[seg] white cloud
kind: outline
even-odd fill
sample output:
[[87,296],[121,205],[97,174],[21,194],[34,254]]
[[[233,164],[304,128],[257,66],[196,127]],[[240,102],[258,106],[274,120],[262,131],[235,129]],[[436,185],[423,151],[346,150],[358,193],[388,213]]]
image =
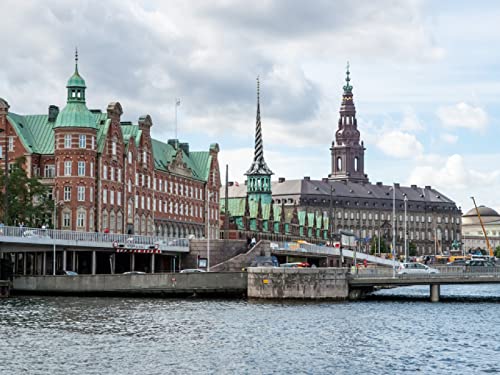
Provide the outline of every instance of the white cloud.
[[447,133],[442,133],[440,137],[442,141],[443,141],[450,144],[455,144],[458,140],[458,136],[453,134]]
[[381,136],[377,142],[377,147],[387,155],[399,158],[412,158],[421,155],[423,151],[423,145],[418,140],[415,135],[397,130],[395,130]]
[[407,108],[404,112],[404,116],[402,121],[401,124],[401,130],[410,131],[419,131],[424,130],[424,126],[420,121],[417,115],[413,109],[409,108]]
[[447,158],[444,164],[436,165],[421,165],[416,167],[412,172],[408,180],[408,184],[427,185],[434,185],[443,189],[465,190],[469,190],[475,187],[490,186],[495,183],[500,175],[500,171],[481,172],[473,169],[467,168],[463,155],[455,154]]
[[464,102],[460,102],[455,105],[451,106],[440,107],[437,111],[437,114],[445,127],[454,128],[465,128],[473,130],[483,130],[486,128],[488,121],[488,116],[485,110],[480,107],[475,107]]

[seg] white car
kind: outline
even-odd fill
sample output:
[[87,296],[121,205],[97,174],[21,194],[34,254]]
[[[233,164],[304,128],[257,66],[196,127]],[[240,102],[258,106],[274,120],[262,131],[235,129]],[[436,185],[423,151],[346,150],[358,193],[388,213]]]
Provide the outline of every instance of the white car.
[[399,275],[408,274],[438,274],[439,270],[429,267],[426,265],[420,263],[416,263],[404,262],[406,263],[401,263],[398,269],[398,273]]

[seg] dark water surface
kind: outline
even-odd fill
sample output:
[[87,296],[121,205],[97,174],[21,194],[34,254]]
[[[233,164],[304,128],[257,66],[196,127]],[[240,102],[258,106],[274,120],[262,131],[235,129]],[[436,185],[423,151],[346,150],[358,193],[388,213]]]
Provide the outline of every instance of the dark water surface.
[[16,297],[0,301],[0,374],[284,374],[392,374],[397,373],[452,374],[500,373],[500,285],[442,287],[443,303],[427,303],[429,287],[414,287],[380,291],[376,296],[362,302],[322,303],[266,303],[241,300],[156,299],[46,297]]

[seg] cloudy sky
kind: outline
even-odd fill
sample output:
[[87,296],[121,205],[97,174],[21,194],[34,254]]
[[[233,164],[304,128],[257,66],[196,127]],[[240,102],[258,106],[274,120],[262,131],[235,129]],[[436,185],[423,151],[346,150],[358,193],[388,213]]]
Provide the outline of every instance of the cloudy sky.
[[454,200],[465,211],[471,207],[471,194],[480,203],[500,209],[500,153],[498,149],[500,110],[500,55],[498,25],[500,9],[496,1],[350,1],[344,0],[311,2],[286,0],[248,2],[244,0],[196,1],[35,1],[1,0],[0,38],[2,53],[0,64],[0,95],[10,103],[11,111],[22,114],[45,113],[49,104],[65,105],[65,82],[72,73],[74,49],[78,45],[80,71],[87,83],[88,107],[105,109],[109,102],[120,101],[124,109],[123,119],[134,121],[142,114],[150,114],[154,120],[153,136],[166,141],[174,136],[175,97],[182,99],[178,114],[178,135],[195,150],[206,150],[211,142],[219,142],[221,169],[229,163],[230,179],[242,182],[244,173],[251,163],[255,121],[255,77],[260,74],[262,118],[266,161],[277,177],[300,178],[307,175],[317,179],[327,176],[330,170],[330,148],[337,122],[346,62],[350,61],[359,126],[366,148],[366,170],[372,182],[432,185]]

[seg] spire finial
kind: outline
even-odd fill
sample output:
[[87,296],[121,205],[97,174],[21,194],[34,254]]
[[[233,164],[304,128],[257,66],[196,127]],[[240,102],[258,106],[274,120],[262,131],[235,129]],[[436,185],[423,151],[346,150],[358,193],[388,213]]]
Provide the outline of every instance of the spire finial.
[[257,79],[257,103],[260,104],[260,77],[258,74],[256,81]]
[[75,48],[75,71],[77,74],[78,70],[78,51],[76,46]]
[[346,85],[343,87],[344,91],[350,93],[351,92],[353,87],[350,84],[350,72],[349,70],[350,66],[349,61],[347,61],[346,70],[346,79],[345,77]]

